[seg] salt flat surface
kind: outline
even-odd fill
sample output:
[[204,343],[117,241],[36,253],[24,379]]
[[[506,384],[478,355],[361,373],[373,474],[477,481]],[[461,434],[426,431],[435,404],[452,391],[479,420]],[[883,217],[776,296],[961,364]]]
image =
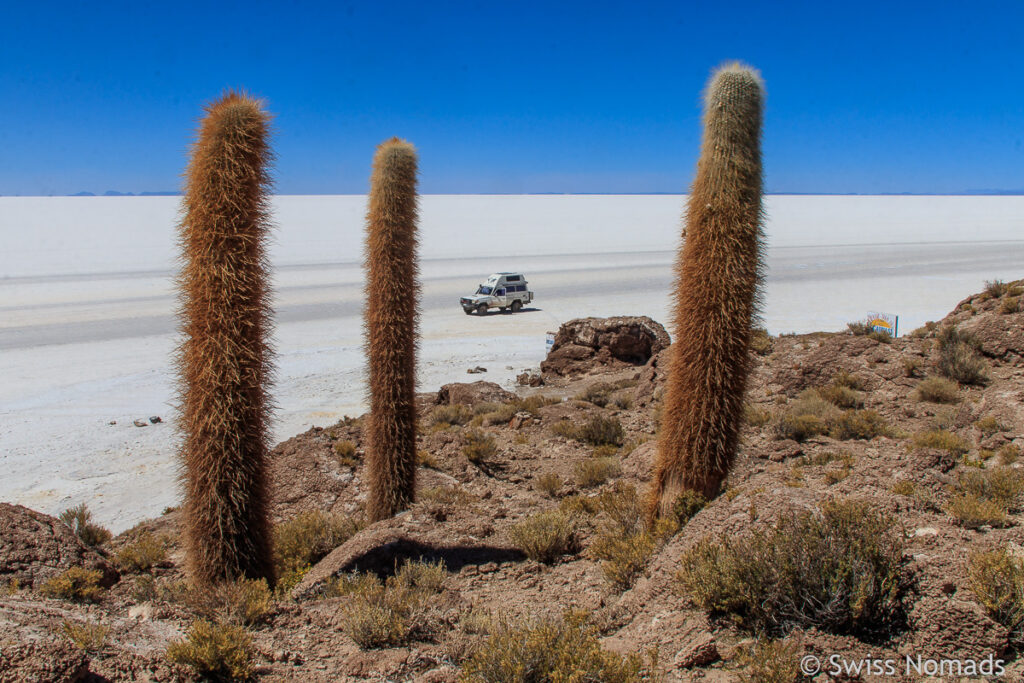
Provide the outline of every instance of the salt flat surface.
[[[51,514],[84,500],[109,527],[118,531],[177,503],[172,369],[168,363],[176,342],[172,277],[176,264],[174,228],[179,198],[0,198],[0,468],[0,500],[20,503]],[[680,196],[429,196],[422,198],[422,335],[419,388],[430,391],[447,382],[486,379],[510,385],[515,374],[543,359],[545,334],[573,317],[644,313],[668,325],[673,262],[683,200]],[[1024,197],[857,197],[771,196],[767,201],[768,266],[764,318],[770,332],[837,330],[871,310],[898,313],[903,332],[940,317],[988,280],[1024,277]],[[278,440],[365,409],[361,342],[363,197],[276,197],[273,250],[278,371],[274,397],[279,407],[275,432]],[[536,306],[515,315],[464,316],[456,301],[492,271],[524,270],[537,297]],[[137,429],[132,420],[160,415],[162,423]],[[486,366],[487,375],[466,375],[467,367]]]

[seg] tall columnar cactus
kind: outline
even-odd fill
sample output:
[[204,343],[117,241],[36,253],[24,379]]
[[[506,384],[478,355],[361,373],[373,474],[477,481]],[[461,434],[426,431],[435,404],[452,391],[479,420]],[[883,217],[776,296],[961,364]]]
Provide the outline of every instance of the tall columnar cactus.
[[205,584],[242,577],[273,579],[271,527],[268,514],[269,492],[267,467],[271,405],[268,390],[272,361],[268,340],[271,324],[270,295],[267,256],[271,148],[267,145],[270,119],[259,100],[231,91],[206,107],[186,175],[186,187],[180,233],[184,265],[179,277],[183,341],[176,358],[180,374],[183,478],[185,491],[184,534],[188,569],[194,582]]
[[413,145],[393,137],[378,147],[374,159],[367,222],[367,265],[365,327],[369,371],[370,407],[367,436],[367,463],[369,483],[368,517],[373,521],[387,518],[408,507],[413,502],[416,466],[415,362],[417,341],[419,286],[416,254],[417,242],[417,157]]
[[720,68],[711,77],[705,96],[704,129],[701,154],[686,213],[684,241],[676,267],[675,326],[649,512],[650,519],[667,512],[684,488],[711,498],[717,494],[735,458],[750,360],[749,345],[752,327],[758,315],[758,293],[762,275],[762,168],[760,142],[764,88],[757,72],[735,63]]

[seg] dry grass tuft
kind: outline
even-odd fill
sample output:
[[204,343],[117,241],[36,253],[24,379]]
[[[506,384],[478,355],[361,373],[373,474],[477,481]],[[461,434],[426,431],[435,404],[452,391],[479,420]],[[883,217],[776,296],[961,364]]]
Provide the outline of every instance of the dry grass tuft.
[[970,333],[960,331],[954,326],[949,326],[942,329],[936,339],[936,346],[939,352],[939,358],[937,367],[941,375],[965,385],[985,385],[989,380],[986,365],[980,355],[980,342]]
[[107,542],[112,538],[111,532],[105,528],[92,523],[92,513],[88,509],[85,502],[75,507],[64,510],[58,517],[62,522],[69,526],[79,539],[87,546],[95,547]]
[[560,476],[552,471],[539,476],[534,481],[534,485],[535,489],[551,497],[555,497],[563,482]]
[[552,425],[551,430],[554,434],[596,446],[610,445],[621,446],[625,435],[624,430],[619,420],[598,415],[593,417],[581,424],[577,424],[570,420],[563,420]]
[[345,516],[328,514],[317,510],[303,512],[293,519],[276,525],[274,529],[274,563],[276,575],[280,583],[296,585],[301,578],[301,573],[354,535],[361,527],[361,523]]
[[346,467],[355,468],[359,462],[356,456],[356,444],[348,440],[341,440],[334,443],[333,447],[333,451],[339,464]]
[[914,436],[913,445],[919,448],[933,448],[946,451],[955,456],[963,455],[970,450],[970,445],[965,440],[955,433],[944,429],[933,429],[918,434]]
[[62,622],[62,632],[76,647],[90,654],[96,655],[103,650],[106,644],[109,628],[97,623],[74,622],[66,620]]
[[738,672],[738,678],[741,683],[799,683],[805,679],[801,671],[800,658],[803,648],[797,640],[788,638],[777,640],[761,639],[749,646],[740,648],[736,658],[737,664],[743,669]]

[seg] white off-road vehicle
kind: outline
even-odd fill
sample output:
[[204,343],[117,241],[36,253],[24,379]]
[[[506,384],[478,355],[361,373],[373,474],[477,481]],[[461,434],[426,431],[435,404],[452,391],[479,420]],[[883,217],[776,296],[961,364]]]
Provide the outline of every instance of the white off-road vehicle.
[[467,315],[475,312],[480,315],[484,315],[492,308],[498,308],[503,312],[507,311],[518,312],[524,305],[533,301],[533,292],[529,291],[527,280],[522,273],[501,272],[490,275],[486,281],[479,285],[474,295],[460,298],[460,304]]

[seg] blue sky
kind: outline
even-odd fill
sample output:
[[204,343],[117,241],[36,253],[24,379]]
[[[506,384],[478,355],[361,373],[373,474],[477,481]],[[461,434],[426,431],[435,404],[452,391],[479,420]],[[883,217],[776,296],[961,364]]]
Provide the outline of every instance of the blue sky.
[[692,182],[700,135],[700,94],[711,68],[726,60],[740,59],[762,70],[768,92],[764,136],[766,183],[769,192],[846,193],[953,193],[972,190],[1024,190],[1024,3],[1018,2],[664,2],[295,2],[149,3],[7,3],[0,38],[0,195],[24,195],[177,190],[201,105],[231,86],[265,97],[276,118],[276,191],[286,194],[365,193],[374,145],[393,134],[408,138],[420,149],[422,193],[681,192]]

